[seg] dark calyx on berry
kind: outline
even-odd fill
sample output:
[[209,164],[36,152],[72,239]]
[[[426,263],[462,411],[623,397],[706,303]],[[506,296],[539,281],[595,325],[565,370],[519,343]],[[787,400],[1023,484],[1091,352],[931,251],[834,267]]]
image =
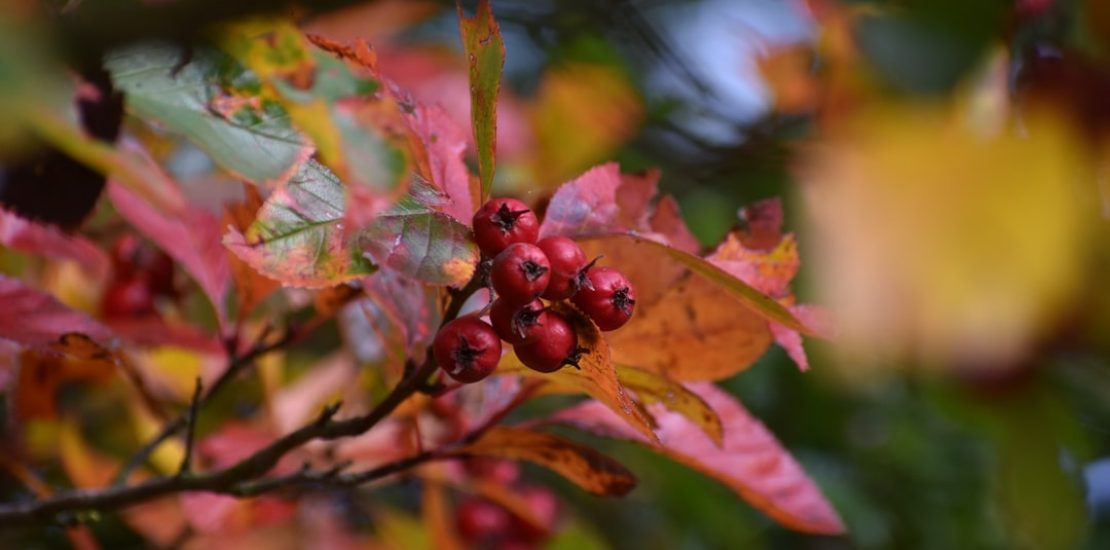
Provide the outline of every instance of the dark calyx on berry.
[[541,335],[532,342],[513,347],[515,354],[525,366],[537,371],[546,373],[555,371],[567,364],[576,366],[582,350],[578,346],[577,335],[572,325],[561,315],[553,311],[548,311],[544,328]]
[[493,258],[512,244],[521,242],[526,243],[533,243],[538,239],[539,223],[534,213],[522,201],[506,198],[492,199],[476,212],[472,220],[475,239],[483,255]]
[[574,240],[564,237],[557,236],[544,238],[536,244],[546,255],[551,266],[552,273],[547,290],[542,294],[543,298],[554,301],[569,298],[576,293],[585,277],[584,271],[587,267],[586,255]]
[[541,249],[534,245],[526,243],[515,243],[504,250],[494,260],[491,271],[491,283],[500,298],[512,304],[524,304],[537,298],[546,290],[551,276],[550,265],[546,256]]
[[618,270],[608,267],[603,267],[590,270],[587,275],[592,288],[582,288],[572,299],[573,303],[595,323],[602,331],[611,331],[623,326],[632,316],[635,304],[635,296],[633,288],[626,278]]
[[451,377],[460,382],[467,383],[476,382],[486,377],[495,370],[501,355],[501,341],[490,325],[472,316],[467,316],[454,320],[444,325],[437,334],[433,346],[433,354],[438,365]]
[[490,319],[495,331],[504,340],[514,345],[523,344],[534,340],[541,335],[546,324],[547,316],[543,302],[537,299],[522,306],[517,306],[502,299],[498,299],[493,302],[490,311]]

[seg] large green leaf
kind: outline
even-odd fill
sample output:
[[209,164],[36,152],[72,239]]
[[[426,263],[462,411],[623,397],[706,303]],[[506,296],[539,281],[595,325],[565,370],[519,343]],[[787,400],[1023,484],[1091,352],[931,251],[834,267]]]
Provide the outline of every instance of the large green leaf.
[[259,210],[256,221],[248,228],[245,235],[233,229],[225,237],[224,242],[237,256],[263,274],[290,286],[314,288],[330,286],[371,273],[375,269],[355,244],[356,236],[347,234],[343,226],[346,189],[333,174],[316,161],[306,161],[287,184],[273,193]]
[[312,146],[291,124],[287,112],[277,103],[270,101],[253,102],[224,95],[227,88],[257,89],[258,83],[256,78],[229,59],[211,50],[198,48],[189,59],[180,47],[160,43],[147,43],[112,52],[106,56],[105,63],[116,86],[126,93],[127,108],[133,115],[186,137],[207,153],[220,166],[248,180],[258,183],[281,183],[312,153]]

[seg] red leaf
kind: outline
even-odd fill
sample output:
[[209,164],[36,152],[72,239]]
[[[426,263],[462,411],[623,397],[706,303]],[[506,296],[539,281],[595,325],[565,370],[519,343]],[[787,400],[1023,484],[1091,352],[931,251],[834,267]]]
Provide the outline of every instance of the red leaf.
[[[803,372],[809,370],[809,362],[803,346],[802,337],[797,331],[773,322],[770,325],[771,332],[777,344],[786,351],[788,355]],[[831,326],[830,313],[823,308],[818,306],[802,304],[787,306],[791,313],[802,323],[815,330],[815,335],[830,339],[833,330]]]
[[698,240],[690,231],[681,215],[677,201],[671,195],[666,195],[659,200],[650,221],[651,228],[657,233],[664,235],[672,247],[695,255],[700,247]]
[[223,355],[225,351],[224,344],[214,335],[197,327],[178,321],[170,322],[156,315],[136,317],[120,317],[104,321],[112,332],[130,343],[148,347],[170,346],[188,349],[212,355]]
[[54,341],[64,333],[76,332],[86,334],[95,340],[102,341],[113,336],[107,328],[83,313],[70,309],[51,295],[25,285],[22,281],[0,275],[0,325],[0,339],[6,339],[26,345],[43,345]]
[[193,277],[212,303],[221,326],[226,326],[224,299],[231,276],[230,266],[224,250],[218,218],[207,211],[196,208],[184,207],[171,217],[156,209],[129,189],[115,182],[109,182],[108,195],[121,216],[134,226],[183,266],[186,271]]
[[13,249],[57,259],[65,259],[77,261],[87,273],[98,279],[105,277],[109,268],[109,260],[106,254],[92,242],[78,235],[67,235],[54,227],[30,221],[10,212],[0,209],[0,243]]
[[659,171],[653,169],[640,174],[621,174],[617,163],[607,163],[593,168],[561,186],[550,201],[541,228],[541,237],[560,235],[571,237],[586,237],[616,234],[629,234],[650,239],[691,254],[697,252],[698,244],[682,218],[676,201],[670,195],[658,196]]
[[725,430],[723,447],[719,448],[694,424],[679,413],[671,412],[658,405],[653,406],[662,445],[653,445],[602,404],[590,401],[559,412],[552,418],[598,434],[640,442],[679,462],[720,480],[754,506],[785,526],[801,531],[826,534],[839,534],[846,531],[837,513],[825,499],[819,488],[766,428],[746,411],[733,397],[711,384],[689,384],[689,388],[700,395],[721,417]]
[[738,216],[745,228],[740,237],[744,245],[751,249],[769,251],[779,244],[783,237],[782,230],[784,215],[781,199],[776,197],[751,204],[744,207],[738,212]]
[[410,128],[422,142],[426,151],[426,157],[431,183],[450,199],[439,209],[464,224],[469,224],[476,208],[470,185],[470,176],[462,157],[466,149],[466,136],[464,130],[458,126],[440,106],[426,106],[417,104],[406,119]]
[[593,168],[574,179],[562,185],[556,192],[549,203],[540,232],[542,237],[555,235],[574,236],[596,235],[626,229],[618,223],[620,210],[616,200],[617,190],[621,183],[618,164],[608,163]]

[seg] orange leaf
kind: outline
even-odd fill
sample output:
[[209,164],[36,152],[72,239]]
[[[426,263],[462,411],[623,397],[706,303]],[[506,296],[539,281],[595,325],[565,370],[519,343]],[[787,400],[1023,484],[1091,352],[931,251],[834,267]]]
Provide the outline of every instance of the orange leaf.
[[719,416],[702,397],[675,381],[661,374],[632,366],[619,366],[617,372],[620,382],[626,387],[633,390],[644,404],[660,403],[670,411],[680,414],[697,426],[719,447],[723,444],[723,426]]
[[437,482],[430,481],[423,484],[423,512],[425,524],[430,536],[432,547],[445,550],[457,550],[462,549],[463,545],[455,532],[452,511],[447,502],[443,485]]
[[635,486],[636,480],[632,473],[616,461],[591,448],[554,435],[514,427],[496,426],[488,431],[477,441],[462,449],[460,453],[517,460],[526,460],[548,468],[562,475],[590,493],[605,496],[622,496]]
[[23,419],[42,418],[55,418],[58,413],[56,398],[57,391],[62,384],[74,381],[98,382],[112,377],[121,361],[118,357],[83,334],[71,333],[62,336],[57,342],[43,346],[26,349],[20,356],[21,366],[16,384],[14,403],[15,414]]
[[837,513],[825,499],[819,488],[766,428],[746,411],[732,396],[710,384],[695,384],[688,387],[700,395],[720,416],[724,426],[724,446],[719,448],[696,426],[682,415],[656,407],[654,412],[659,422],[659,433],[663,444],[653,444],[625,426],[623,422],[598,402],[587,402],[557,413],[552,419],[603,435],[640,442],[675,460],[721,481],[750,503],[783,525],[799,531],[827,534],[841,534],[846,530]]
[[[632,365],[663,374],[676,380],[711,380],[729,377],[753,364],[767,349],[772,339],[766,319],[751,309],[735,302],[726,290],[688,272],[685,277],[675,280],[651,301],[637,301],[637,310],[628,324],[607,336],[612,349],[613,359],[620,364]],[[640,282],[635,273],[626,273],[639,292]]]

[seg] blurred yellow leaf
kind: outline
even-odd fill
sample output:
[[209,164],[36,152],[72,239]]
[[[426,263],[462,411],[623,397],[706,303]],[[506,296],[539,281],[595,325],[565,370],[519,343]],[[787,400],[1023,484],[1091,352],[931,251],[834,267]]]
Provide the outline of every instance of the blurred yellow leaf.
[[59,442],[59,452],[67,475],[74,486],[82,489],[108,487],[119,465],[118,461],[103,455],[88,446],[81,434],[77,423],[69,420],[63,420],[60,425]]
[[610,156],[611,152],[634,134],[643,118],[643,106],[635,90],[626,77],[613,67],[583,63],[567,63],[551,70],[544,75],[538,89],[533,120],[538,143],[538,150],[535,171],[536,177],[542,184],[555,185],[575,176],[588,167]]
[[839,342],[852,361],[906,359],[945,363],[1000,364],[1019,358],[1076,296],[1084,267],[1088,212],[1084,205],[1084,182],[1093,182],[1083,150],[1058,119],[1029,115],[1019,128],[989,136],[948,111],[913,105],[892,105],[858,113],[816,144],[802,160],[813,248],[817,253],[816,277],[825,303],[832,305],[838,316]]

